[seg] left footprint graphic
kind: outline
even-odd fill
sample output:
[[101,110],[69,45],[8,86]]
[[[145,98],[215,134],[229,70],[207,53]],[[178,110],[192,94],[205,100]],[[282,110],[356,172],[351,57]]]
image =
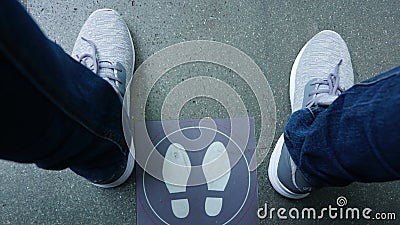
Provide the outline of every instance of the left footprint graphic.
[[[188,179],[190,175],[191,169],[191,165],[190,160],[185,150],[182,145],[176,143],[172,143],[169,147],[166,153],[163,165],[162,173],[164,181],[169,192],[170,193],[176,193],[185,192]],[[171,202],[172,211],[177,218],[184,218],[188,216],[189,212],[189,203],[188,199],[172,199]]]

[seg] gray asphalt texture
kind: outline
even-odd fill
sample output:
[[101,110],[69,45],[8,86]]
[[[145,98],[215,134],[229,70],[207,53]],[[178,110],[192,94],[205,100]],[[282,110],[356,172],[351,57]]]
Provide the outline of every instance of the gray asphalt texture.
[[[285,123],[290,113],[290,108],[288,91],[291,66],[299,50],[312,36],[324,29],[334,30],[342,35],[349,47],[357,82],[361,81],[399,65],[400,59],[400,1],[383,1],[362,0],[354,1],[339,0],[333,1],[281,1],[277,0],[261,1],[237,0],[224,1],[202,0],[173,1],[155,0],[118,0],[114,1],[98,0],[85,1],[81,0],[24,0],[23,2],[46,34],[64,48],[66,52],[71,52],[75,40],[81,26],[92,11],[101,8],[113,8],[121,14],[127,23],[132,35],[136,49],[136,67],[154,53],[170,45],[190,40],[214,40],[234,46],[247,54],[257,63],[264,73],[270,85],[275,98],[277,113],[276,133],[274,143],[282,132]],[[44,171],[33,165],[24,165],[0,160],[0,224],[136,224],[134,176],[122,187],[112,190],[104,190],[94,187],[68,170],[60,171]],[[365,184],[356,183],[342,188],[327,188],[319,190],[306,199],[299,201],[288,200],[279,196],[271,187],[267,177],[268,156],[262,166],[258,168],[259,196],[259,207],[266,205],[270,208],[295,208],[314,207],[318,209],[331,205],[336,207],[336,199],[340,196],[346,196],[349,207],[370,208],[375,212],[395,212],[400,218],[400,182]],[[168,74],[158,82],[149,99],[146,118],[150,120],[159,120],[162,101],[168,91],[181,81],[201,74],[221,77],[237,91],[245,102],[250,115],[255,118],[257,130],[260,126],[259,109],[251,90],[240,78],[231,71],[213,65],[200,63],[181,67]],[[218,118],[227,118],[227,111],[213,99],[197,98],[185,105],[181,113],[181,118],[202,118],[206,116]],[[330,219],[314,220],[279,220],[275,214],[273,219],[263,219],[260,224],[399,224],[399,218],[395,221]]]

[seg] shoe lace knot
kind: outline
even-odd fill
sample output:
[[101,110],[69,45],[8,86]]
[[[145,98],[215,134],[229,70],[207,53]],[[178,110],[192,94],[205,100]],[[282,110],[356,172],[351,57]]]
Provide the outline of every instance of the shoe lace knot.
[[[80,55],[76,55],[77,58],[79,62],[91,70],[96,74],[112,83],[116,84],[117,83],[122,83],[122,80],[120,79],[116,76],[117,72],[121,72],[124,70],[123,69],[120,64],[114,63],[110,61],[105,60],[99,61],[97,57],[97,50],[95,45],[94,42],[83,37],[80,38],[90,45],[91,49],[91,53],[85,53]],[[101,70],[102,72],[99,71]]]
[[[339,68],[343,60],[341,58],[338,63],[335,67],[334,72],[330,73],[325,79],[318,79],[309,84],[317,87],[314,90],[309,92],[308,96],[314,96],[306,105],[308,108],[319,102],[322,96],[324,96],[320,94],[326,94],[330,96],[336,96],[336,99],[344,90],[344,88],[340,87],[339,84],[340,83]],[[323,86],[328,87],[326,88],[320,88]]]

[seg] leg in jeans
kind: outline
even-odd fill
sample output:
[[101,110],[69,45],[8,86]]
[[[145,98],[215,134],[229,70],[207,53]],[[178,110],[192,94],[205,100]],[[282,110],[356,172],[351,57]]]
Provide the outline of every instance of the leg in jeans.
[[285,143],[293,160],[313,187],[334,186],[343,186],[355,181],[362,182],[375,182],[390,181],[400,179],[400,151],[398,151],[400,143],[400,67],[397,68],[358,84],[343,93],[327,108],[319,107],[297,111],[290,118],[285,129]]
[[3,136],[0,148],[0,158],[26,163],[35,163],[40,167],[47,169],[60,170],[68,167],[78,174],[97,184],[111,184],[126,170],[129,151],[125,142],[121,121],[122,111],[122,105],[118,94],[110,83],[95,74],[90,70],[69,56],[57,45],[47,39],[22,7],[17,1],[6,0],[0,2],[0,59],[3,77],[0,94],[3,100],[3,109],[1,113],[3,129],[7,134]]
[[400,67],[353,86],[353,75],[350,57],[347,47],[342,38],[336,33],[332,31],[322,31],[311,39],[303,48],[297,57],[293,66],[290,81],[290,90],[291,104],[293,113],[288,120],[284,133],[279,139],[271,156],[268,172],[271,183],[275,190],[283,196],[294,199],[305,198],[313,189],[328,186],[345,186],[355,181],[364,182],[376,182],[396,180],[400,178],[399,168],[400,153],[395,149],[400,145],[399,133],[400,117],[398,113],[400,109]]

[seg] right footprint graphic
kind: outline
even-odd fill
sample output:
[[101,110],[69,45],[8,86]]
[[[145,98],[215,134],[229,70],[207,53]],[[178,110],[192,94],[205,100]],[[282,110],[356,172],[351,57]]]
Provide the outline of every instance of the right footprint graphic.
[[[202,165],[203,172],[207,182],[208,190],[215,191],[224,191],[230,177],[230,171],[231,171],[229,158],[225,146],[220,142],[213,142],[209,147],[204,157]],[[208,216],[217,216],[221,211],[223,203],[223,199],[218,197],[207,197],[205,203],[205,211]]]

